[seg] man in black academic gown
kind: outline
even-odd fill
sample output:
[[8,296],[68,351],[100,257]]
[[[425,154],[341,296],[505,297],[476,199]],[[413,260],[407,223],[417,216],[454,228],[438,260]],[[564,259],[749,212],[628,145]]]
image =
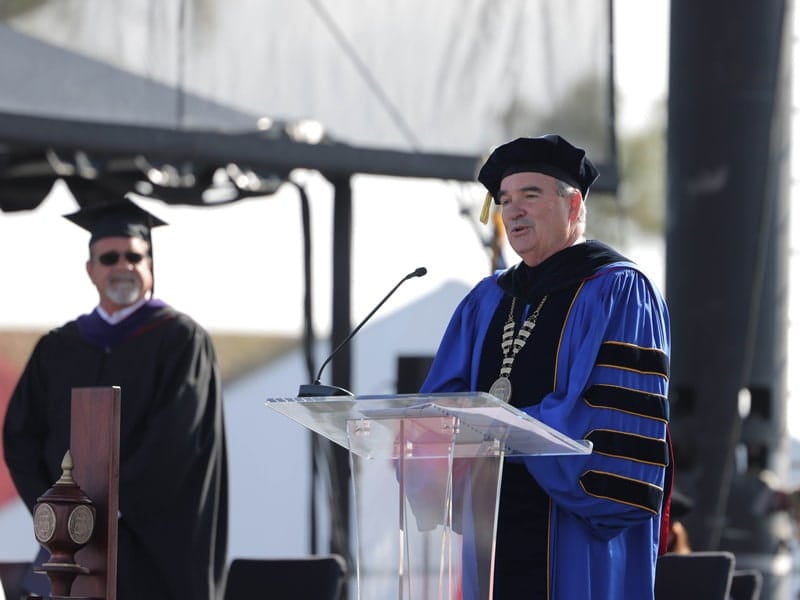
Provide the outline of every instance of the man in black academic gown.
[[61,462],[69,444],[71,388],[117,385],[121,387],[121,408],[118,573],[118,600],[216,600],[222,596],[227,544],[227,470],[220,375],[211,339],[205,330],[185,314],[152,297],[153,279],[150,228],[166,224],[124,197],[111,202],[87,207],[65,217],[91,233],[86,270],[100,297],[96,309],[45,334],[36,345],[10,401],[3,431],[5,458],[19,494],[29,509],[61,475]]

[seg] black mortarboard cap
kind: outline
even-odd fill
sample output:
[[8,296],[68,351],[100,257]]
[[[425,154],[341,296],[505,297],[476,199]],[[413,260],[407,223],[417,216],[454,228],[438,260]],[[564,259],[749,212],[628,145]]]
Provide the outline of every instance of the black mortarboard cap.
[[125,197],[83,207],[74,213],[64,215],[67,219],[90,232],[90,245],[100,239],[110,237],[137,237],[151,243],[150,233],[152,228],[167,224],[163,221]]
[[579,189],[585,199],[592,184],[598,177],[598,171],[587,157],[584,150],[573,145],[562,137],[555,134],[551,134],[538,137],[521,137],[495,148],[479,171],[477,179],[485,186],[492,198],[497,202],[497,197],[502,180],[508,175],[521,172],[536,172],[549,175]]

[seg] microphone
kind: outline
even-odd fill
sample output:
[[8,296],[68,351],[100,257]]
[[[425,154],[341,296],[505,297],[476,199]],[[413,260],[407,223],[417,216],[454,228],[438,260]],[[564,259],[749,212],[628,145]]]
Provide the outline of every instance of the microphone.
[[352,396],[352,393],[342,388],[335,386],[322,385],[320,382],[322,373],[324,369],[333,358],[356,334],[367,322],[396,291],[403,283],[409,279],[426,275],[428,270],[424,267],[419,267],[401,279],[377,305],[372,310],[336,347],[325,360],[319,369],[313,384],[304,384],[299,387],[298,397],[327,396]]

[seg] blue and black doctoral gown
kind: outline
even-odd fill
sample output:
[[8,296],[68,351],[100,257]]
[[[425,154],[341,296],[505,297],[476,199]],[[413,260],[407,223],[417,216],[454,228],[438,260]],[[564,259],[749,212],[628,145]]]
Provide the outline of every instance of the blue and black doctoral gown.
[[[487,391],[500,372],[502,331],[514,297],[516,327],[546,297],[532,334],[513,362],[511,404],[574,439],[590,440],[595,448],[589,456],[507,458],[503,470],[495,552],[494,599],[501,600],[524,598],[554,600],[636,598],[652,598],[656,556],[658,552],[666,469],[668,464],[667,398],[670,340],[668,311],[660,293],[637,267],[604,244],[592,241],[566,248],[534,268],[521,264],[483,279],[460,303],[449,323],[421,392]],[[468,559],[464,566],[464,598],[485,598],[489,584],[472,576]]]

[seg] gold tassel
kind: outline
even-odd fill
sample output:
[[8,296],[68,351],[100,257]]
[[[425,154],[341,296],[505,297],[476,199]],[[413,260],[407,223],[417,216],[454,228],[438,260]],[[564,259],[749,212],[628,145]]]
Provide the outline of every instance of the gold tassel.
[[487,224],[488,222],[490,210],[493,199],[491,193],[487,191],[484,201],[482,209],[480,215],[480,220],[483,224]]

